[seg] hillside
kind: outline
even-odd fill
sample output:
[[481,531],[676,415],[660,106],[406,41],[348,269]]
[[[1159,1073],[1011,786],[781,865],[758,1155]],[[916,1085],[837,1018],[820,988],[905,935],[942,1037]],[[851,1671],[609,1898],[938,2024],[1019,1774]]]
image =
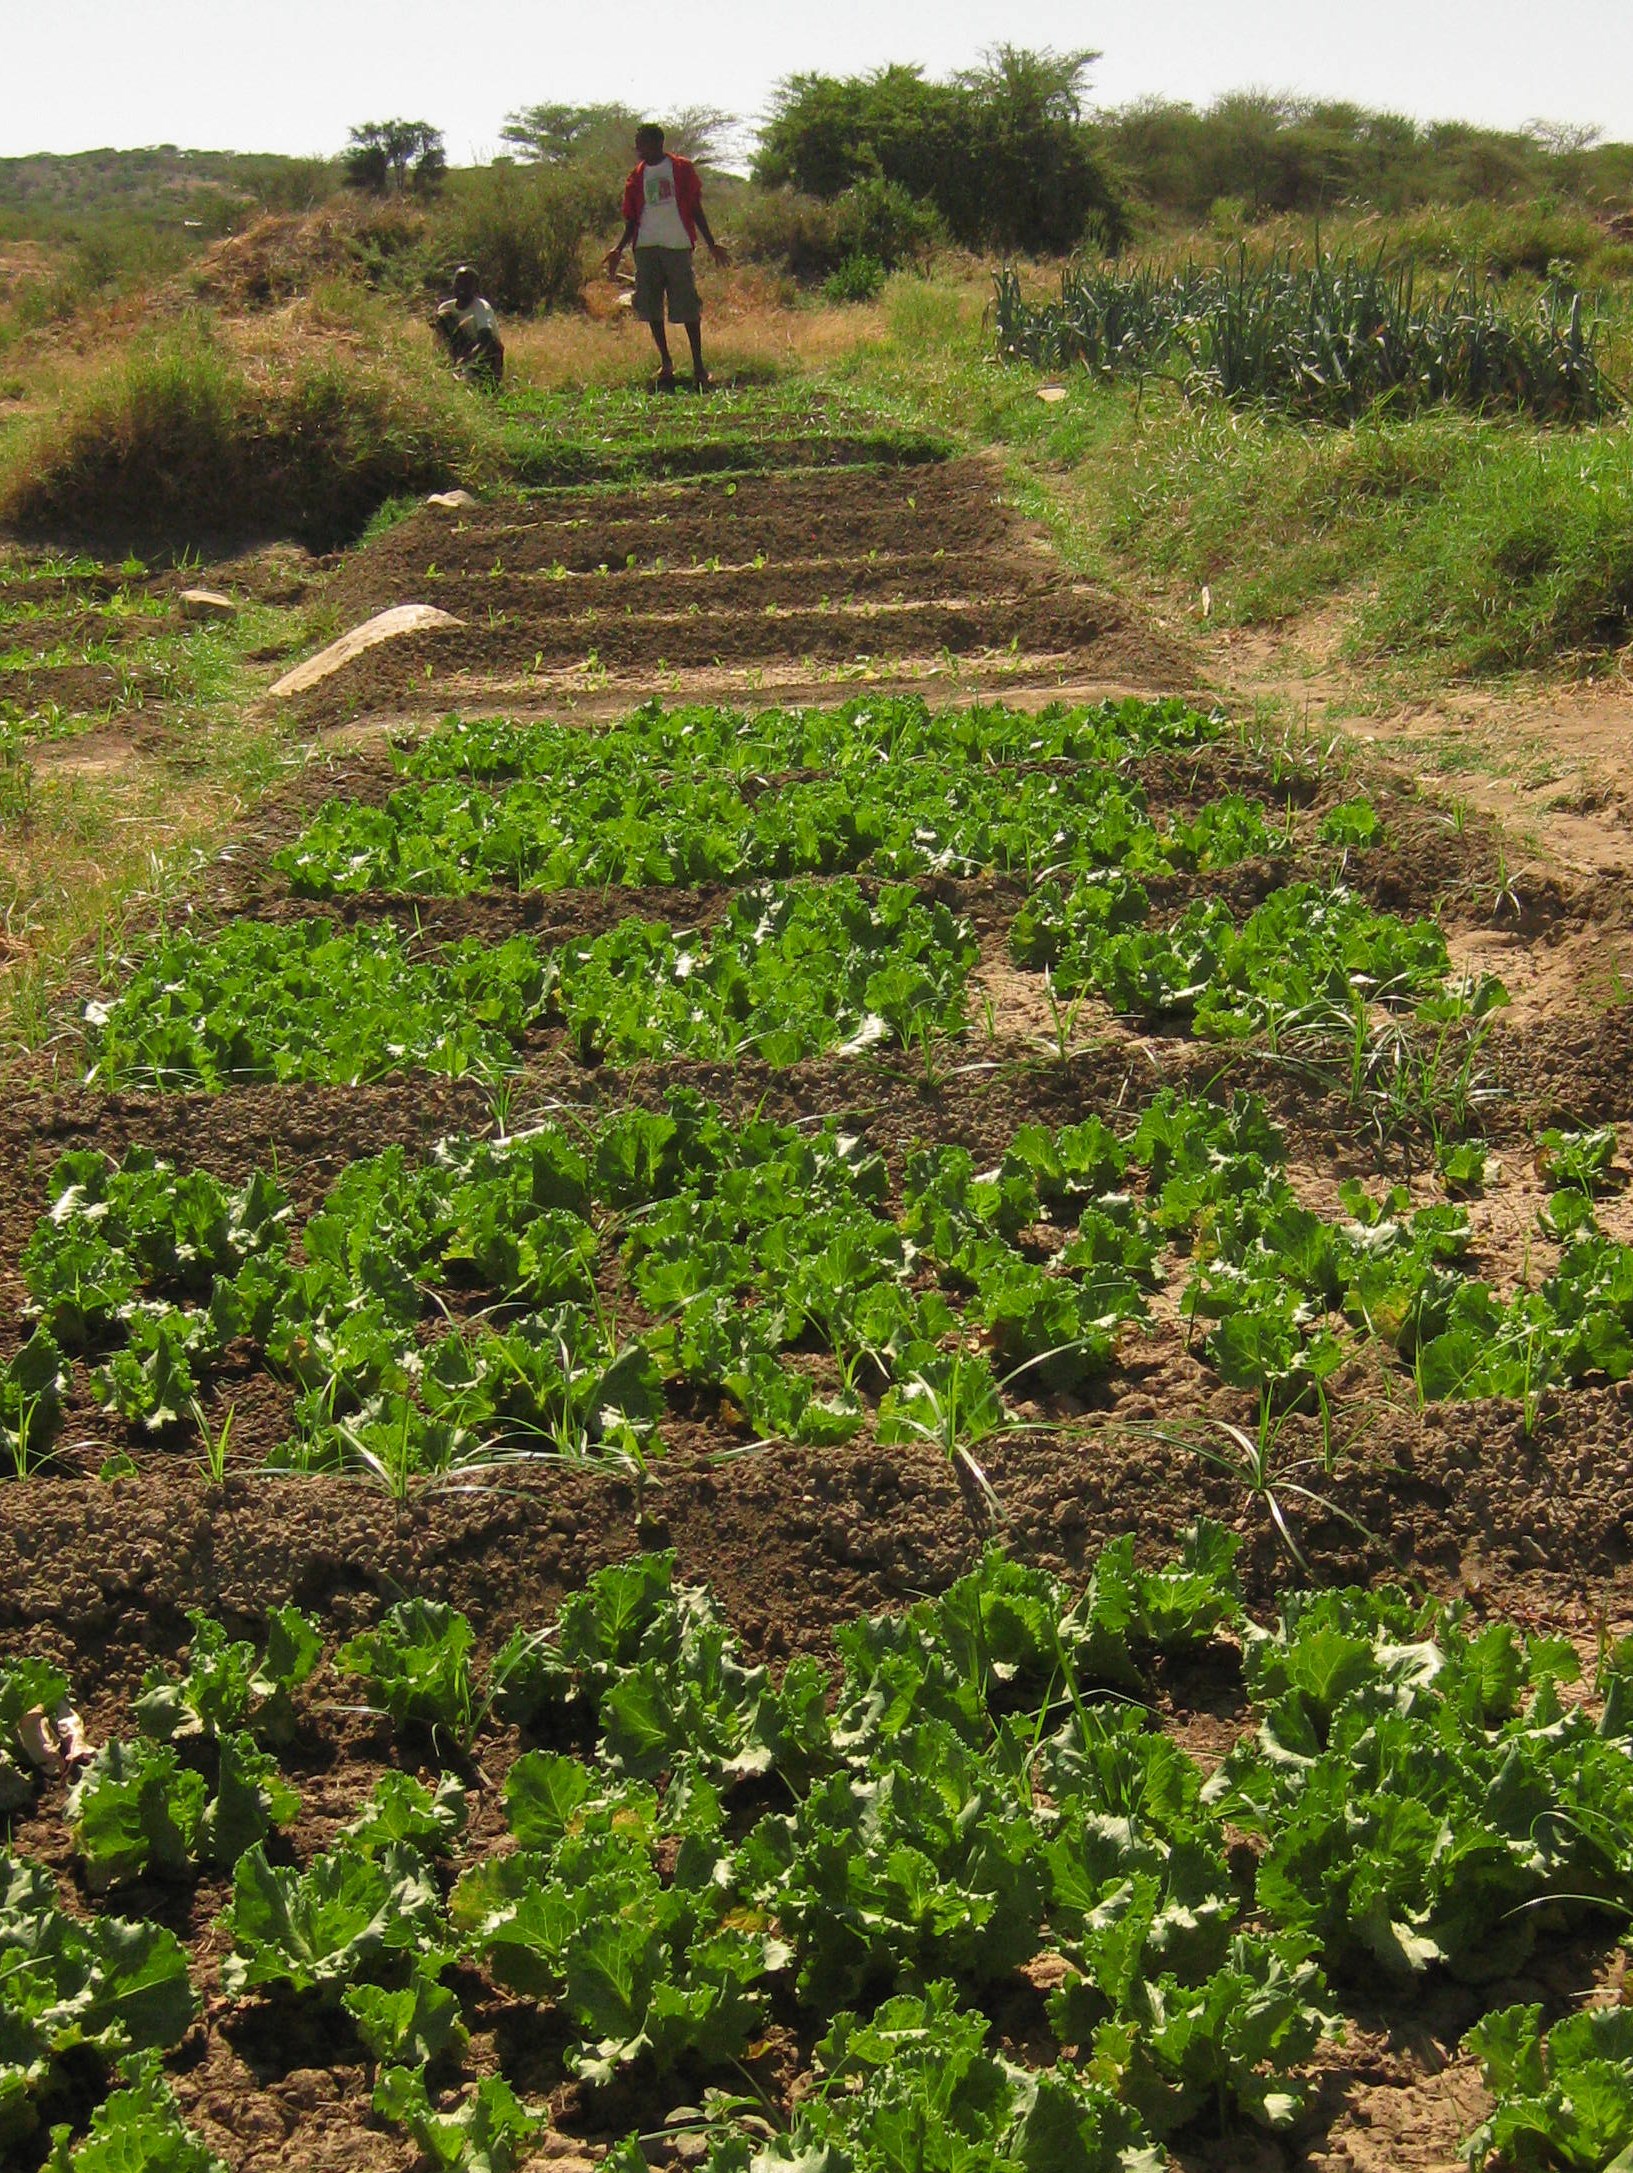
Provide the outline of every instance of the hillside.
[[333,179],[328,162],[266,154],[184,149],[167,144],[133,150],[96,149],[69,155],[44,153],[0,160],[0,221],[13,229],[118,215],[162,222],[197,219],[216,228],[251,205],[300,209],[326,192]]

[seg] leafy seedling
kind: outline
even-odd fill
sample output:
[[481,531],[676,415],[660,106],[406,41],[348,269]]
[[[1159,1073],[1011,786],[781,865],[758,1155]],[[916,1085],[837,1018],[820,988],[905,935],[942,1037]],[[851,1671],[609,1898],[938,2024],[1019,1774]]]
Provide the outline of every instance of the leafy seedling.
[[376,2082],[373,2099],[375,2112],[406,2127],[427,2162],[444,2173],[514,2173],[527,2151],[546,2126],[543,2114],[530,2113],[499,2074],[479,2080],[455,2111],[445,2114],[434,2109],[421,2072],[400,2066],[385,2067]]
[[345,1845],[315,1859],[304,1871],[271,1865],[259,1845],[242,1855],[235,1869],[233,1899],[221,1922],[234,1944],[221,1963],[221,1984],[232,1998],[272,1984],[337,1997],[347,1985],[398,1973],[403,1958],[432,1951],[440,1918],[440,1896],[421,1859],[413,1850],[396,1843],[374,1854]]
[[200,1610],[189,1613],[192,1638],[186,1675],[176,1678],[159,1668],[149,1670],[133,1710],[144,1735],[167,1742],[246,1729],[262,1743],[281,1745],[291,1741],[297,1724],[292,1694],[312,1677],[321,1659],[321,1641],[315,1621],[290,1604],[270,1611],[264,1647],[259,1654],[250,1642],[230,1639],[221,1624]]
[[448,1604],[416,1597],[393,1606],[377,1628],[345,1643],[334,1656],[340,1672],[359,1676],[372,1700],[400,1726],[415,1725],[448,1735],[462,1750],[470,1744],[477,1720],[470,1657],[475,1636],[466,1617]]

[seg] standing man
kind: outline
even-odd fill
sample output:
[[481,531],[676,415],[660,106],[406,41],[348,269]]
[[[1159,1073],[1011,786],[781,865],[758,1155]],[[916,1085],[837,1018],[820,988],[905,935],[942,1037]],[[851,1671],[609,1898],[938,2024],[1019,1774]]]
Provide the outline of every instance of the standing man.
[[701,182],[694,163],[676,154],[665,154],[663,128],[648,123],[636,130],[635,147],[639,162],[626,181],[622,208],[625,224],[623,236],[603,261],[609,274],[615,274],[625,249],[633,244],[635,267],[634,314],[649,326],[661,360],[654,390],[673,391],[676,381],[664,323],[666,298],[669,322],[684,325],[690,346],[695,385],[700,391],[710,384],[701,350],[701,304],[693,272],[692,254],[700,232],[716,263],[724,263],[727,255],[712,234],[702,208]]

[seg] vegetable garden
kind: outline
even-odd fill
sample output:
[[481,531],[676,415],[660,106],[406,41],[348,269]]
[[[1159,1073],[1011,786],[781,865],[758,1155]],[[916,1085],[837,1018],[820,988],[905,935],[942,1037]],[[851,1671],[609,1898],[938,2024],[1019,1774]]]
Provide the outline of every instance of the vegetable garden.
[[[1535,1004],[1527,913],[1494,829],[1320,746],[1243,729],[1203,702],[1006,687],[999,644],[961,700],[881,683],[797,700],[671,689],[593,724],[498,700],[428,722],[413,664],[363,668],[313,721],[384,710],[396,728],[331,743],[173,910],[99,962],[57,1074],[22,1082],[5,1159],[0,1460],[0,2157],[28,2171],[700,2165],[712,2173],[1152,2173],[1163,2167],[1613,2169],[1633,2162],[1633,2012],[1620,1993],[1633,1894],[1633,1503],[1625,1383],[1633,1374],[1633,1227],[1619,1127],[1633,1115],[1621,1023]],[[611,583],[617,492],[485,506],[433,548],[417,515],[338,568],[341,592],[420,560],[474,591],[505,554],[521,646],[561,583]],[[654,501],[679,528],[701,505],[691,481]]]

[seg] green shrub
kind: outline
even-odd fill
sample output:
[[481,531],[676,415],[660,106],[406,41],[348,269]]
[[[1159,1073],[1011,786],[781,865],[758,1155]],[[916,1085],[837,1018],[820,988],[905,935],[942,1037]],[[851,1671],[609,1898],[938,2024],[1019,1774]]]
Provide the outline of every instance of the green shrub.
[[981,65],[944,81],[929,81],[918,67],[898,65],[843,79],[805,72],[787,78],[777,91],[755,155],[754,178],[768,186],[788,184],[830,200],[878,175],[913,198],[933,203],[953,237],[965,246],[1031,254],[1060,253],[1089,243],[1113,253],[1128,239],[1127,207],[1086,111],[1088,52],[1042,53],[1002,44],[992,47]]
[[583,281],[585,245],[606,222],[609,206],[606,194],[585,173],[562,167],[521,168],[499,164],[459,177],[457,187],[452,187],[433,231],[434,244],[451,265],[466,260],[476,267],[486,296],[501,311],[520,315],[578,304]]
[[253,375],[205,331],[194,329],[123,356],[15,447],[0,478],[0,525],[35,535],[115,537],[168,544],[288,535],[320,549],[355,538],[378,506],[394,496],[445,487],[470,471],[479,458],[481,423],[461,389],[438,376],[428,355],[421,366],[329,352],[299,358],[275,376]]
[[851,255],[824,282],[823,293],[826,300],[838,304],[869,302],[876,298],[883,286],[887,275],[884,267],[877,258],[865,255]]
[[945,239],[944,223],[933,205],[916,198],[899,184],[871,175],[846,188],[834,201],[836,237],[847,261],[862,257],[875,262],[886,272],[908,263],[925,261],[937,243]]
[[852,286],[829,297],[838,300],[871,299],[884,275],[908,263],[924,267],[935,247],[945,240],[945,228],[934,206],[915,197],[897,183],[869,175],[826,201],[786,188],[747,188],[733,202],[731,223],[734,248],[742,258],[774,266],[805,284],[834,280],[860,259],[876,265],[880,277],[865,294]]

